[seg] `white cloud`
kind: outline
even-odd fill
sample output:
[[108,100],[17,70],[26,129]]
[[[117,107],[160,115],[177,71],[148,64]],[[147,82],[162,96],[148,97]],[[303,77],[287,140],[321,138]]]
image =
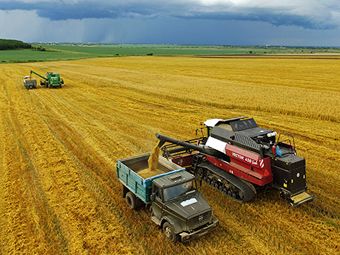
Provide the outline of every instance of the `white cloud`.
[[34,41],[36,42],[42,40],[42,39],[47,42],[60,41],[81,41],[84,34],[84,26],[83,22],[79,20],[65,21],[51,21],[47,19],[38,16],[35,11],[16,10],[10,11],[0,11],[0,38],[10,38],[22,40],[27,41]]

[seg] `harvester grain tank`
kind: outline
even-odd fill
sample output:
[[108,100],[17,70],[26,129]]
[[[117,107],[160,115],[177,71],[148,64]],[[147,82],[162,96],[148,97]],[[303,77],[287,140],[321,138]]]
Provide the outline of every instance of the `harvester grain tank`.
[[201,236],[207,233],[217,226],[218,221],[212,213],[212,209],[195,187],[197,184],[195,180],[195,176],[188,172],[184,168],[169,161],[162,157],[159,157],[158,165],[159,171],[151,175],[143,176],[143,171],[148,170],[148,159],[151,154],[145,154],[128,158],[117,161],[117,175],[119,180],[123,186],[123,196],[131,209],[137,209],[140,207],[146,207],[150,209],[151,215],[151,220],[163,230],[166,237],[173,241],[187,241],[195,237]]
[[272,130],[264,129],[258,126],[253,118],[239,117],[230,119],[211,119],[206,121],[207,135],[199,138],[186,141],[179,141],[175,139],[158,134],[156,136],[161,141],[160,145],[163,152],[163,156],[174,163],[182,166],[222,192],[230,196],[239,201],[246,202],[252,200],[260,190],[271,187],[279,190],[281,197],[289,201],[291,205],[296,206],[309,201],[313,200],[313,196],[307,193],[306,176],[306,168],[305,159],[298,156],[295,148],[294,141],[289,140],[286,142],[280,141],[280,136],[277,140],[277,133]]
[[47,72],[45,76],[41,75],[38,73],[32,70],[30,72],[30,77],[34,74],[39,77],[41,78],[40,83],[40,84],[42,87],[53,88],[61,88],[64,83],[64,82],[59,73],[49,72]]

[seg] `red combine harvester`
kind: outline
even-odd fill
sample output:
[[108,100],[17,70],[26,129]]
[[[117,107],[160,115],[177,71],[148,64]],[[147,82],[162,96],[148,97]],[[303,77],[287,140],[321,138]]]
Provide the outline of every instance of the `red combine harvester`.
[[160,140],[159,144],[165,157],[169,160],[183,167],[219,190],[239,201],[246,202],[252,200],[261,189],[271,187],[279,190],[281,197],[289,201],[291,205],[296,206],[314,199],[307,192],[305,159],[298,156],[295,149],[294,141],[280,142],[280,137],[276,139],[277,133],[271,130],[264,129],[258,126],[253,118],[239,117],[230,119],[209,119],[204,123],[207,129],[207,136],[203,136],[199,138],[186,141],[181,141],[158,134],[156,136]]

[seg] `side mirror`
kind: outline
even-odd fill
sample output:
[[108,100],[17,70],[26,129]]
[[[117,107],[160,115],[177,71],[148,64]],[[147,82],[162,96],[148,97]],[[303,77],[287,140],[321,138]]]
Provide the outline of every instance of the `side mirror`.
[[151,194],[150,199],[152,202],[155,201],[155,194]]

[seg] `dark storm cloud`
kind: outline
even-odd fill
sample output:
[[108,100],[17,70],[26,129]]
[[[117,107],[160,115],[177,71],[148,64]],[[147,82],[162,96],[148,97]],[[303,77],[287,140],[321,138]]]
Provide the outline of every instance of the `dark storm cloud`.
[[291,26],[297,26],[309,29],[332,29],[338,27],[338,23],[332,22],[328,20],[321,21],[312,19],[309,17],[299,15],[285,14],[280,13],[276,14],[269,11],[258,11],[250,14],[238,13],[226,13],[220,12],[208,13],[195,13],[188,15],[183,16],[179,15],[175,15],[179,18],[194,19],[226,20],[233,20],[256,21],[260,21],[269,23],[276,26],[284,26],[282,25]]
[[56,2],[52,3],[48,2],[36,3],[29,3],[14,1],[9,2],[0,2],[0,10],[32,10],[36,11],[39,16],[53,20],[81,19],[94,18],[94,19],[107,18],[129,17],[140,16],[152,16],[153,12],[152,8],[141,5],[110,6],[94,2],[80,2],[73,4],[66,4],[62,2]]
[[174,17],[184,19],[234,20],[259,21],[266,22],[278,26],[284,25],[293,26],[298,26],[310,29],[328,29],[338,27],[340,20],[340,8],[337,1],[322,1],[312,0],[307,2],[296,0],[297,1],[287,0],[284,4],[279,1],[253,0],[254,1],[238,0],[189,0],[185,1],[173,0],[166,1],[144,0],[114,0],[110,1],[106,0],[100,0],[50,1],[38,0],[6,1],[0,1],[0,10],[34,10],[41,17],[47,18],[51,20],[66,20],[73,19],[78,20],[91,18],[96,19],[108,18],[112,19],[119,18],[133,18]]

